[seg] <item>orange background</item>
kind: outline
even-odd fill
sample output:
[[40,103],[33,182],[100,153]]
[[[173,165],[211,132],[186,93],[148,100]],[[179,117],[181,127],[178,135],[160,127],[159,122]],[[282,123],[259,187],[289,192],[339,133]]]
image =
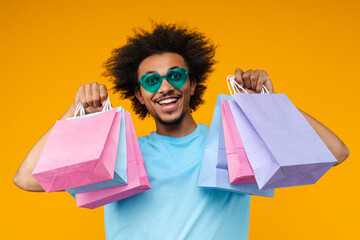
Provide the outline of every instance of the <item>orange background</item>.
[[[20,190],[13,184],[12,179],[18,167],[34,143],[67,109],[80,85],[94,81],[105,83],[110,88],[109,82],[100,76],[103,71],[102,64],[110,55],[111,50],[124,44],[132,29],[139,26],[149,30],[152,21],[183,22],[205,33],[219,46],[216,57],[219,62],[208,82],[208,89],[205,95],[206,102],[194,115],[197,122],[210,123],[217,94],[228,92],[225,80],[227,75],[233,73],[236,67],[266,70],[272,79],[276,93],[286,93],[295,105],[312,115],[333,130],[349,147],[351,154],[346,162],[330,171],[314,185],[281,189],[276,190],[274,198],[253,197],[250,220],[250,239],[360,239],[359,174],[359,128],[360,116],[359,109],[360,3],[354,0],[330,1],[277,1],[210,1],[157,1],[4,1],[0,1],[1,103],[2,162],[1,181],[2,196],[1,201],[2,210],[0,239],[105,239],[102,208],[94,210],[77,208],[74,200],[67,193],[31,193]],[[142,122],[133,115],[136,132],[140,136],[155,130],[151,117]],[[121,100],[116,96],[110,95],[114,106],[121,105],[130,110],[130,102]]]

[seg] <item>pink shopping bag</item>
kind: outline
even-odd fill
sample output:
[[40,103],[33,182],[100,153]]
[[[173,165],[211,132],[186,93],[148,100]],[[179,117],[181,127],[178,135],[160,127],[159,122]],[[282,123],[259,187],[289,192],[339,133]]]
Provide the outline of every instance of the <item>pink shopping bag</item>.
[[129,197],[136,194],[147,190],[151,188],[138,142],[133,124],[129,113],[125,112],[126,135],[127,141],[127,163],[128,185],[121,186],[113,188],[105,189],[94,191],[81,193],[77,193],[76,196],[77,206],[92,209]]
[[57,121],[44,148],[34,169],[32,174],[46,192],[58,191],[103,181],[110,180],[113,178],[119,138],[121,117],[121,112],[117,112],[117,108],[112,110],[80,118],[76,118],[63,121]]
[[229,175],[229,179],[231,184],[247,183],[254,183],[256,182],[253,171],[247,157],[240,135],[238,131],[237,132],[237,127],[227,100],[221,101],[222,118],[223,128],[228,168]]

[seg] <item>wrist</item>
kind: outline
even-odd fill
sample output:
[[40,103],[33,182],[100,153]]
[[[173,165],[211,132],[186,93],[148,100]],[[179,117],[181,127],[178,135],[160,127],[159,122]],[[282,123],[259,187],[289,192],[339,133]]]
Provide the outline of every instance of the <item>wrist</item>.
[[74,104],[71,104],[67,111],[65,113],[60,119],[61,120],[66,120],[66,118],[73,117],[75,110]]

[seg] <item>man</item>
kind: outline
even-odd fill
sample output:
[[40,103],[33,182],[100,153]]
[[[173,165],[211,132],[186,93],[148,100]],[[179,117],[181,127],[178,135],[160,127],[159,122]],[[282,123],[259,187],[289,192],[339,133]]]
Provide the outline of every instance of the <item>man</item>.
[[[151,32],[142,31],[135,34],[126,45],[114,51],[112,56],[105,64],[107,75],[113,80],[115,90],[121,92],[123,97],[131,100],[136,114],[142,119],[149,114],[154,118],[156,125],[156,132],[152,132],[149,136],[140,137],[139,141],[152,189],[129,198],[105,206],[105,225],[107,239],[247,239],[249,224],[250,195],[200,188],[196,186],[202,157],[209,128],[202,124],[196,124],[191,114],[203,101],[202,96],[206,87],[204,83],[215,63],[213,59],[215,47],[203,34],[175,25],[158,24]],[[44,191],[31,175],[42,150],[51,132],[51,128],[34,146],[24,160],[14,178],[15,184],[21,188],[30,191]],[[76,94],[74,102],[61,119],[72,116],[76,105],[81,102],[88,113],[100,111],[108,95],[106,87],[95,82],[80,87]],[[270,92],[274,92],[272,82],[265,71],[255,70],[242,71],[238,68],[235,72],[236,81],[251,93],[260,93],[263,84]],[[349,151],[339,138],[318,121],[301,111],[304,116],[319,135],[340,163],[347,158]]]

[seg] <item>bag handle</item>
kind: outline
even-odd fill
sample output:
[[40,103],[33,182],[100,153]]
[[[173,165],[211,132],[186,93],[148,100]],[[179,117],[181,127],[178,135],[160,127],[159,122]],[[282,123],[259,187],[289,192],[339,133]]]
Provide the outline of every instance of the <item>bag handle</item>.
[[[230,74],[227,78],[227,83],[230,94],[231,95],[238,93],[240,93],[241,90],[248,94],[248,92],[239,84],[235,81],[235,76],[231,75]],[[262,87],[261,94],[268,93],[266,94],[270,94],[266,87],[263,85]]]
[[[85,110],[81,102],[77,105],[77,106],[74,112],[74,117],[76,117],[79,112],[79,116],[85,116],[86,114],[85,115]],[[104,106],[101,112],[103,112],[108,111],[112,109],[111,102],[110,103],[109,97],[108,97]]]

